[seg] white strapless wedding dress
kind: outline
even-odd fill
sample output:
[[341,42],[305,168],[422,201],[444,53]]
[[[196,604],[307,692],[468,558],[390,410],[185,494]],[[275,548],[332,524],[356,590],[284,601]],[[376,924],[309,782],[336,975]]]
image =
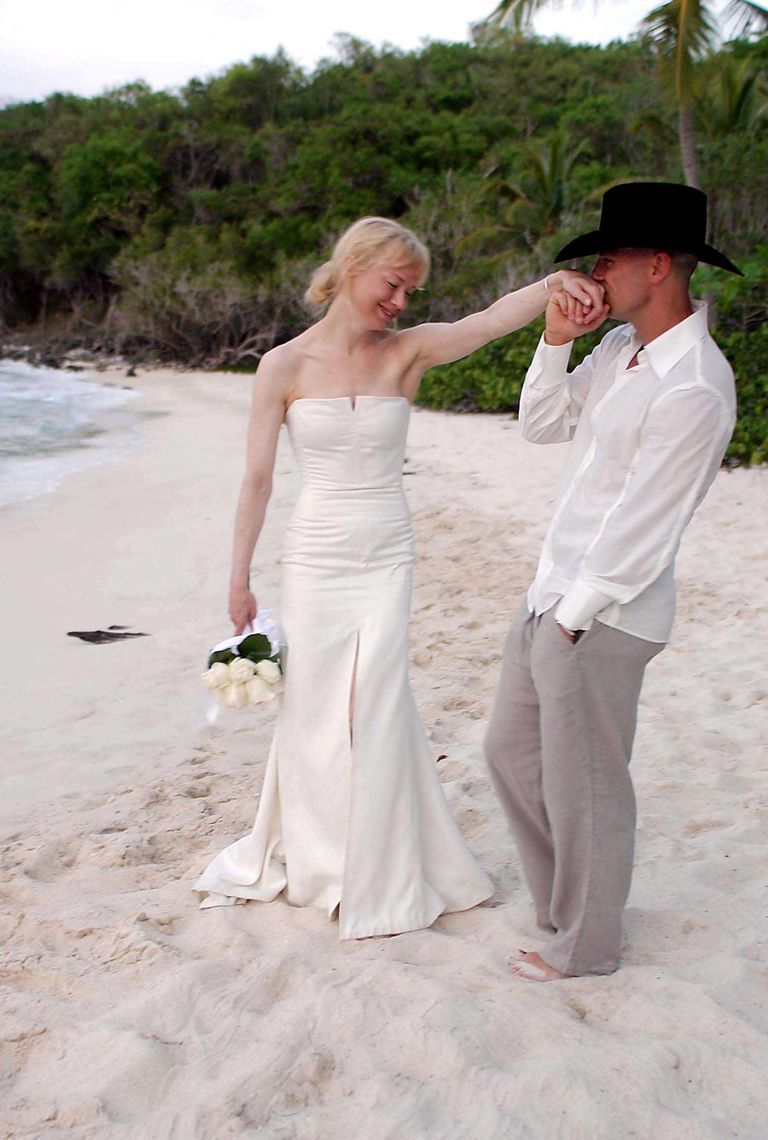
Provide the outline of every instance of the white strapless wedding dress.
[[468,909],[492,895],[493,886],[468,849],[447,804],[410,688],[408,676],[408,628],[414,551],[410,521],[401,475],[411,405],[402,397],[358,396],[354,404],[348,397],[295,400],[285,417],[301,475],[301,492],[284,542],[281,617],[288,646],[284,692],[253,831],[215,857],[195,885],[208,907],[244,899],[270,901],[281,893],[293,905],[323,907],[331,917],[337,909],[341,939],[393,934],[430,926],[442,912]]

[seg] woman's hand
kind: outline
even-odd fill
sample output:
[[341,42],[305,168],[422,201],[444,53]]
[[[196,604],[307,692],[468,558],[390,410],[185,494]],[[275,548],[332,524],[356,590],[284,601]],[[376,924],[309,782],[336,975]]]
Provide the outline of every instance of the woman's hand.
[[247,586],[243,587],[231,586],[229,594],[229,615],[234,627],[234,635],[238,636],[244,631],[245,627],[255,619],[257,614],[257,603],[253,594]]
[[[596,311],[603,305],[604,288],[590,277],[580,272],[569,270],[559,270],[548,277],[548,284],[553,293],[562,292],[571,298],[580,303],[584,310],[592,310]],[[586,323],[577,316],[573,316],[578,323]]]

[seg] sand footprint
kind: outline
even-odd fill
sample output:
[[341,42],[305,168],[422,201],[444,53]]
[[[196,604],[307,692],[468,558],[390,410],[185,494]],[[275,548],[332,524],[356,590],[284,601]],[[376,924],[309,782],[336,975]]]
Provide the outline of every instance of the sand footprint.
[[324,1088],[331,1081],[335,1068],[335,1062],[330,1054],[313,1051],[300,1056],[283,1077],[277,1094],[267,1106],[266,1115],[267,1120],[272,1116],[292,1115],[301,1109],[305,1108],[321,1099]]

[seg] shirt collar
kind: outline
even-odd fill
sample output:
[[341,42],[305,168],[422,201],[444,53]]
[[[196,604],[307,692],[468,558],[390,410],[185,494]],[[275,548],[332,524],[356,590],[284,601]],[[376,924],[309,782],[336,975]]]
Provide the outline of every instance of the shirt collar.
[[[708,334],[707,304],[696,300],[692,302],[694,310],[692,314],[643,347],[639,355],[646,354],[652,368],[656,375],[663,379],[666,375],[683,357],[690,349]],[[636,352],[641,348],[637,332],[635,331],[632,338],[632,344]]]

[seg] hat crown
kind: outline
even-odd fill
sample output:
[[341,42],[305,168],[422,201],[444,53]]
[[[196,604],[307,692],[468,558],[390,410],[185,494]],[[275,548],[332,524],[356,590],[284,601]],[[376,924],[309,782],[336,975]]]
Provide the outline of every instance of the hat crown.
[[622,246],[658,246],[686,252],[706,240],[707,210],[707,195],[698,189],[680,184],[643,182],[618,185],[606,191],[603,198],[599,230],[602,240],[609,241],[615,236]]

